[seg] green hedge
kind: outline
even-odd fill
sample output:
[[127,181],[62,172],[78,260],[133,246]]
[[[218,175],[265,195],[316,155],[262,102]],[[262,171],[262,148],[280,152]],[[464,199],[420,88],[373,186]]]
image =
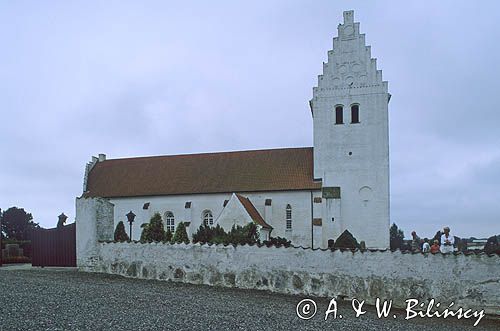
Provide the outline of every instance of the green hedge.
[[212,227],[202,224],[193,236],[193,243],[201,242],[199,243],[228,244],[253,244],[259,242],[259,237],[256,225],[254,223],[250,223],[244,226],[234,225],[228,233],[219,225]]

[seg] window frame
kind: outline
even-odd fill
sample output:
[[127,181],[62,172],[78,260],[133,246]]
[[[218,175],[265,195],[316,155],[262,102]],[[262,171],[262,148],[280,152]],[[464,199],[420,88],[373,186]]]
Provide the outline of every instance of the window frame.
[[208,209],[207,209],[202,212],[202,224],[204,224],[206,226],[212,227],[214,224],[214,220],[212,211]]
[[285,228],[287,231],[291,231],[293,228],[293,227],[292,208],[290,204],[287,204],[285,210]]
[[[351,108],[351,124],[359,124],[360,122],[360,108],[359,104],[355,103],[356,104],[352,104],[350,108]],[[354,121],[354,117],[358,118],[357,119],[357,121]],[[356,116],[353,115],[356,114]]]
[[170,230],[173,234],[175,231],[175,217],[173,212],[171,211],[166,211],[164,214],[164,224],[166,228],[166,230]]
[[344,124],[344,117],[343,115],[344,109],[343,105],[336,105],[334,109],[335,115],[335,124],[338,125]]

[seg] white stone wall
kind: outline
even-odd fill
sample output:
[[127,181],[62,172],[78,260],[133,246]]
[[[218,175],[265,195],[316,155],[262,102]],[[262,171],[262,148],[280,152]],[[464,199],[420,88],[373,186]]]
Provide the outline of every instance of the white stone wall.
[[113,240],[114,236],[113,219],[113,214],[114,206],[108,200],[100,198],[76,198],[76,245],[77,265],[91,265],[98,255],[97,244],[98,240]]
[[405,299],[414,298],[424,301],[434,297],[437,301],[447,305],[453,301],[455,305],[479,310],[485,309],[486,313],[500,315],[500,256],[474,255],[470,256],[406,254],[399,252],[361,252],[320,250],[248,246],[237,246],[182,244],[98,243],[98,257],[95,264],[80,266],[81,270],[117,274],[125,276],[220,286],[268,290],[275,292],[315,296],[357,298],[373,305],[375,298],[392,299],[395,307],[405,307]]
[[[367,247],[382,248],[389,248],[389,157],[388,112],[389,95],[387,82],[382,80],[382,72],[377,70],[376,59],[372,59],[370,47],[365,45],[365,36],[359,32],[359,23],[354,23],[353,12],[344,12],[344,23],[338,26],[338,36],[333,41],[333,50],[328,51],[328,60],[323,66],[323,73],[318,78],[318,86],[313,89],[312,107],[314,132],[314,178],[322,179],[323,187],[341,187],[341,199],[329,199],[325,203],[323,211],[326,219],[335,218],[337,224],[331,225],[331,231],[349,230],[358,240],[364,240]],[[359,105],[359,123],[351,123],[351,107],[354,103]],[[343,107],[343,124],[336,124],[335,109],[338,105]]]
[[[114,227],[120,221],[124,222],[128,234],[129,228],[125,215],[131,210],[137,215],[133,228],[133,240],[139,240],[141,232],[141,224],[147,223],[155,212],[159,212],[163,216],[167,210],[174,213],[176,225],[182,221],[191,221],[188,231],[190,237],[202,223],[202,215],[204,210],[211,210],[215,221],[220,215],[223,209],[223,202],[231,198],[231,193],[225,194],[207,194],[164,196],[119,198],[109,200],[114,206]],[[280,236],[291,240],[293,244],[307,247],[311,246],[312,223],[311,204],[311,191],[280,191],[276,192],[249,193],[241,192],[240,194],[249,198],[252,203],[267,223],[273,227],[271,236],[275,237]],[[291,204],[293,224],[291,231],[286,230],[286,204]],[[266,208],[265,199],[272,199],[272,204]],[[185,202],[191,202],[191,209],[185,209]],[[143,210],[143,205],[148,202],[150,203],[148,210]],[[315,246],[318,247],[323,242],[320,236]],[[321,195],[321,192],[312,192],[317,195]],[[320,214],[313,217],[321,217]]]
[[[116,205],[103,198],[77,198],[76,203],[77,213],[76,226],[77,248],[77,266],[84,271],[113,273],[126,276],[178,281],[199,284],[270,290],[275,292],[317,296],[357,298],[372,304],[377,297],[394,300],[395,307],[403,307],[405,299],[414,298],[422,300],[432,298],[447,304],[454,300],[455,305],[476,309],[485,309],[488,314],[499,314],[500,298],[500,256],[474,255],[470,256],[406,254],[398,252],[353,252],[276,247],[206,245],[192,244],[176,244],[104,243],[99,241],[112,239]],[[291,193],[283,193],[276,199],[284,209]],[[307,201],[306,196],[309,192],[296,192],[298,202]],[[259,200],[262,209],[268,194],[254,196],[255,201]],[[327,226],[314,226],[314,231],[323,231]],[[302,213],[310,212],[304,203]],[[322,202],[313,208],[321,209]],[[299,202],[297,209],[301,209]]]

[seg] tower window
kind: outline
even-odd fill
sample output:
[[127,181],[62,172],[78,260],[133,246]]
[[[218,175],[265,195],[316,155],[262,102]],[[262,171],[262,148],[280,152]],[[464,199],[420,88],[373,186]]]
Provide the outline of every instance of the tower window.
[[335,124],[343,124],[343,107],[341,106],[337,106],[335,109],[335,115],[336,119]]
[[352,105],[351,108],[351,123],[359,123],[359,105]]
[[290,205],[291,204],[287,204],[286,209],[286,230],[291,230],[292,228],[292,209]]

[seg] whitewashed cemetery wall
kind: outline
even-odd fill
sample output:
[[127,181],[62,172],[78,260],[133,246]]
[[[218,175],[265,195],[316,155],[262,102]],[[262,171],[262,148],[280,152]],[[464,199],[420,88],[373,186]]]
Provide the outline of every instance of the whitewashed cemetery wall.
[[373,304],[376,298],[391,299],[396,307],[405,307],[405,300],[412,298],[424,301],[432,298],[447,305],[453,301],[457,306],[478,310],[485,309],[485,313],[500,315],[500,256],[481,254],[466,255],[440,254],[405,254],[401,252],[379,251],[356,252],[335,250],[317,250],[298,248],[220,245],[141,243],[123,243],[103,242],[98,240],[109,240],[110,229],[104,223],[113,221],[112,215],[102,216],[113,211],[103,199],[83,199],[79,204],[85,211],[77,221],[77,261],[81,271],[109,273],[131,277],[175,281],[196,284],[266,290],[282,293],[311,296],[356,298]]

